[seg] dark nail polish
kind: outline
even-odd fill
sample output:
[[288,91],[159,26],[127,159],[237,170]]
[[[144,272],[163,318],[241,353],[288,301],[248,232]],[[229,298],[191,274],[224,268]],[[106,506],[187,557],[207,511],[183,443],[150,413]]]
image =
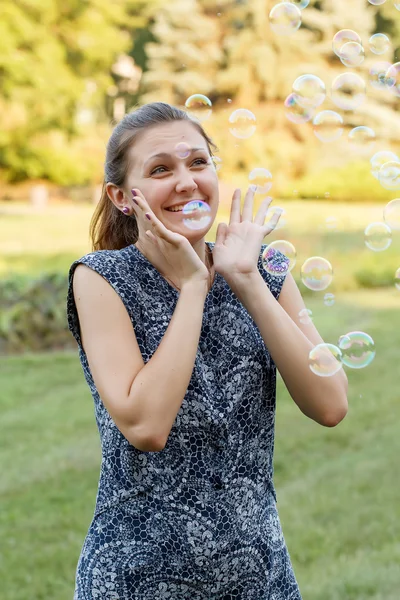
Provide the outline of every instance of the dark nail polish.
[[145,215],[148,219],[149,221],[151,218],[150,216],[149,213],[146,213]]

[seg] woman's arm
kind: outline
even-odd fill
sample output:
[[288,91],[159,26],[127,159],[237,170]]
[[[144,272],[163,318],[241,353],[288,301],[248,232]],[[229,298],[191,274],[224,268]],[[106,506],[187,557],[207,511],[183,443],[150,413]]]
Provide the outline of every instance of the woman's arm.
[[291,274],[287,275],[277,302],[259,272],[229,280],[229,284],[237,297],[251,315],[259,330],[266,346],[283,379],[292,398],[306,416],[327,427],[335,426],[346,416],[348,408],[347,393],[348,384],[345,372],[341,368],[335,375],[328,377],[319,377],[309,369],[309,353],[316,345],[324,342],[314,325],[304,325],[298,322],[298,314],[305,306],[299,290]]

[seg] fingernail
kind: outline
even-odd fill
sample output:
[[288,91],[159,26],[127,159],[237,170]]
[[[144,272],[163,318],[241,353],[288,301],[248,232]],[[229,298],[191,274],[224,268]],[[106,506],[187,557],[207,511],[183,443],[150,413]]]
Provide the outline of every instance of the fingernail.
[[254,192],[256,191],[257,187],[257,186],[253,184],[251,185],[250,186],[250,190]]
[[149,213],[145,213],[145,215],[150,221],[151,218]]
[[139,190],[135,189],[132,189],[131,191],[133,195],[138,195]]
[[135,197],[133,197],[133,201],[138,205],[138,202]]

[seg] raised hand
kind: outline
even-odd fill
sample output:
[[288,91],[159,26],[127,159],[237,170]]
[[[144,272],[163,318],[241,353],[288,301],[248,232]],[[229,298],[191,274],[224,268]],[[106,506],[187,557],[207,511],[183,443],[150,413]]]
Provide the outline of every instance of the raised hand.
[[253,209],[255,190],[254,185],[247,190],[244,202],[243,211],[241,215],[241,190],[237,189],[233,194],[229,225],[222,223],[218,225],[215,245],[213,251],[213,259],[215,271],[219,273],[226,279],[241,275],[247,275],[257,272],[257,264],[263,240],[265,236],[275,229],[281,215],[280,211],[274,213],[268,223],[264,224],[266,214],[273,198],[268,197],[262,202],[253,221]]

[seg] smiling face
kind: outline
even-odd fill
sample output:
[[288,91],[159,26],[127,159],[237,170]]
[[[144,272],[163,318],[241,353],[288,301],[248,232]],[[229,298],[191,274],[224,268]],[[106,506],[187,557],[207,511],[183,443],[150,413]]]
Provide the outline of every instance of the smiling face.
[[[143,194],[157,218],[170,230],[185,236],[192,244],[203,239],[211,227],[217,213],[219,198],[218,177],[208,149],[206,140],[192,123],[185,121],[175,121],[150,127],[140,135],[129,152],[129,162],[131,166],[124,187],[127,197],[131,198],[131,188],[138,188]],[[202,201],[208,204],[210,221],[204,229],[192,230],[185,226],[183,212],[172,212],[166,209],[178,205],[183,205],[193,200]],[[141,224],[138,219],[139,237],[143,234]],[[183,145],[187,152],[180,151]]]

